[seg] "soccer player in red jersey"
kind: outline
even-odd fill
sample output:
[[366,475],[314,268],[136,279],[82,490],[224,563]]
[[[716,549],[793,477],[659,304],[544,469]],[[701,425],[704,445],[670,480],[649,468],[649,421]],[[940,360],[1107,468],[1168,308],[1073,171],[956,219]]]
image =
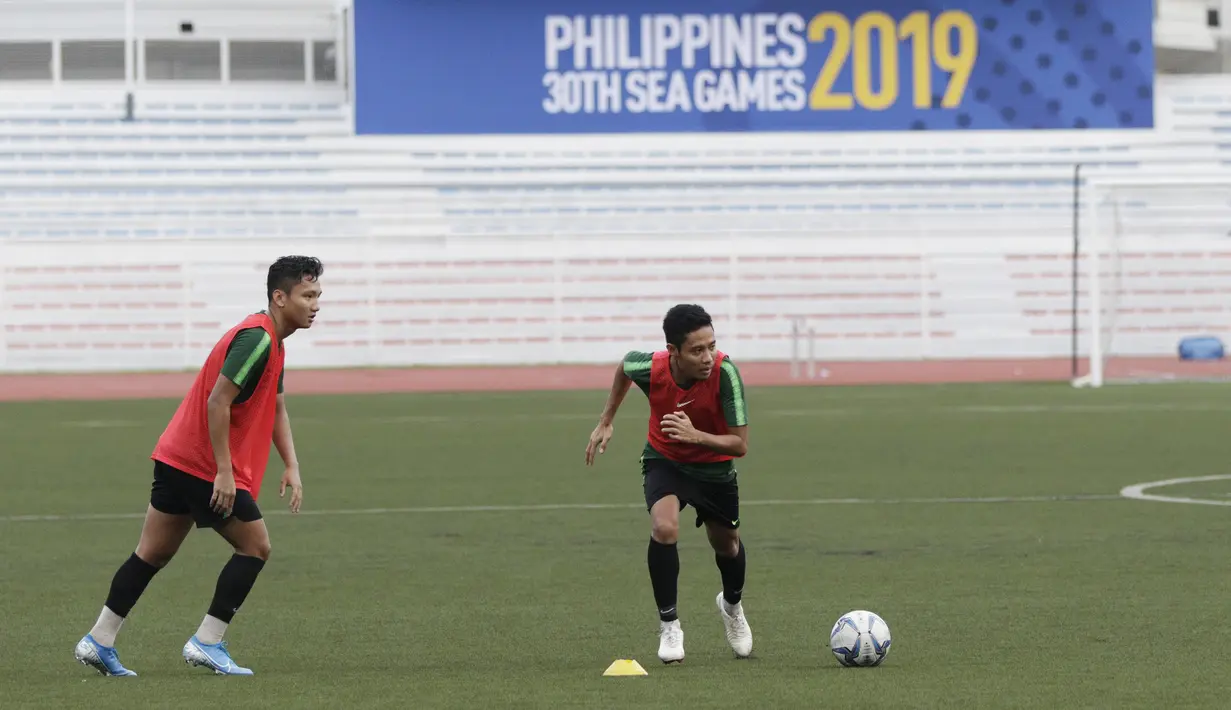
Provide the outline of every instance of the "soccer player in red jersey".
[[233,547],[234,553],[221,571],[207,615],[181,651],[186,662],[225,675],[252,675],[233,661],[221,637],[249,593],[270,554],[270,538],[257,503],[272,441],[286,467],[280,483],[280,497],[290,488],[289,510],[297,514],[302,503],[302,485],[283,393],[284,340],[299,329],[310,328],[319,309],[321,262],[308,256],[279,257],[267,270],[268,309],[251,315],[225,333],[212,350],[153,451],[154,472],[150,499],[137,548],[114,574],[104,607],[93,629],[75,646],[75,658],[106,676],[136,676],[120,663],[114,645],[120,627],[156,573],[169,563],[193,527],[213,529]]
[[604,452],[613,434],[613,419],[631,384],[635,383],[647,395],[650,407],[648,438],[641,457],[645,501],[652,522],[647,558],[651,583],[660,618],[660,644],[658,654],[663,663],[681,662],[684,657],[683,636],[677,612],[679,516],[686,505],[695,507],[697,528],[704,523],[724,587],[716,599],[728,643],[738,658],[750,656],[753,636],[743,611],[742,598],[746,568],[746,552],[739,533],[739,491],[734,460],[747,454],[747,413],[742,380],[736,365],[717,348],[711,317],[699,305],[681,304],[670,309],[662,322],[667,349],[652,353],[628,352],[617,369],[607,402],[586,449],[586,465],[593,465],[596,455]]

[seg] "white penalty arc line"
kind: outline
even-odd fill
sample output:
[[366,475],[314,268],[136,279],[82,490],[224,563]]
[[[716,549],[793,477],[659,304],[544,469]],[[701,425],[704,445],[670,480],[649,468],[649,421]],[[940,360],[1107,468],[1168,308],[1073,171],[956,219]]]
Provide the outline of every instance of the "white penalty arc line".
[[1223,506],[1231,506],[1231,500],[1219,500],[1174,496],[1168,496],[1146,493],[1146,490],[1184,484],[1231,480],[1231,475],[1223,475],[1177,478],[1137,484],[1125,487],[1120,492],[1121,496],[1128,499],[1187,504]]
[[[1100,501],[1121,500],[1123,496],[1102,494],[1076,495],[980,497],[887,498],[883,499],[859,498],[806,499],[792,500],[757,500],[740,502],[742,507],[785,506],[941,504],[989,504],[1047,502]],[[417,514],[558,511],[581,510],[613,510],[644,509],[644,503],[562,503],[555,504],[406,507],[347,509],[301,510],[298,516],[333,516],[356,515]],[[146,513],[135,513],[39,515],[18,515],[0,516],[0,523],[15,522],[100,521],[142,519]],[[279,509],[263,513],[267,515],[292,515],[288,511]]]

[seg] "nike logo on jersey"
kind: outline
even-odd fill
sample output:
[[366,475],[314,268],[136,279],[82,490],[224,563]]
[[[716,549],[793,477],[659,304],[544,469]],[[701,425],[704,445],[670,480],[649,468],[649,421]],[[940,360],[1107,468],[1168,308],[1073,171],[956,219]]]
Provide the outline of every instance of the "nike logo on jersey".
[[694,400],[690,399],[690,400],[684,402],[680,402],[675,406],[679,407],[683,407],[687,405],[692,403]]

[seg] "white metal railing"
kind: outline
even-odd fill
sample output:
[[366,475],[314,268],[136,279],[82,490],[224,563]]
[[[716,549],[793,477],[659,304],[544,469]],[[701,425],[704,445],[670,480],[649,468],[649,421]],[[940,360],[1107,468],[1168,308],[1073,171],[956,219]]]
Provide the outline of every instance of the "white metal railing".
[[[256,116],[273,118],[319,115],[324,117],[349,116],[351,112],[344,89],[325,87],[299,88],[285,84],[256,87],[234,86],[224,90],[200,85],[189,88],[146,86],[131,94],[135,117],[206,117],[214,115]],[[36,84],[7,85],[0,95],[0,117],[94,118],[116,118],[125,116],[128,103],[128,89],[121,84],[98,83],[88,85],[80,84],[69,87],[41,87]]]
[[[1063,132],[1046,142],[1027,140],[986,144],[974,139],[956,145],[953,138],[932,137],[927,143],[907,142],[897,137],[863,136],[854,144],[820,134],[787,139],[779,135],[759,135],[760,141],[751,141],[745,136],[715,136],[711,142],[699,142],[694,135],[667,142],[653,135],[632,141],[597,135],[586,141],[577,141],[573,136],[519,137],[498,142],[486,136],[468,137],[444,136],[430,139],[418,136],[327,136],[314,138],[313,147],[324,151],[371,155],[393,153],[441,164],[568,162],[582,160],[625,162],[632,160],[669,161],[676,160],[704,164],[732,161],[728,164],[781,163],[785,161],[823,161],[854,165],[954,162],[1038,162],[1049,159],[1073,162],[1081,156],[1123,154],[1135,151],[1171,151],[1186,148],[1196,151],[1209,146],[1212,139],[1114,133],[1092,140],[1090,135],[1073,136]],[[111,134],[110,143],[99,148],[125,148],[125,140],[137,142],[145,130],[160,125],[112,121],[94,124],[100,134]],[[168,140],[163,147],[170,150],[199,147],[195,142]],[[183,111],[183,118],[208,118],[209,113],[200,107]],[[295,118],[336,122],[337,116],[328,111],[323,117],[314,114]],[[264,106],[258,115],[267,118],[288,117]],[[38,126],[28,132],[55,135],[54,127]],[[204,136],[214,131],[208,122],[201,127]],[[64,117],[71,112],[61,108],[58,115]]]
[[[678,188],[811,186],[816,187],[857,184],[877,184],[887,191],[891,185],[910,185],[981,182],[1026,188],[1031,181],[1061,182],[1072,179],[1072,171],[1044,168],[1009,171],[979,170],[932,176],[902,172],[833,173],[822,169],[807,171],[759,171],[755,173],[717,170],[694,174],[630,170],[611,173],[586,170],[562,170],[548,174],[522,173],[428,173],[410,168],[314,170],[279,167],[263,168],[256,163],[228,168],[162,168],[104,174],[79,171],[56,174],[35,170],[0,172],[0,189],[123,190],[229,188],[258,189],[330,188],[338,190],[385,189],[561,188],[567,190],[578,187],[623,189],[653,186],[662,189]],[[1144,163],[1145,168],[1159,163]]]
[[[813,347],[809,361],[983,357],[1065,357],[1071,352],[1073,315],[1071,244],[1067,232],[978,238],[904,223],[895,234],[779,232],[731,229],[700,235],[628,234],[619,240],[582,241],[565,234],[546,235],[540,242],[462,238],[426,244],[372,236],[291,241],[273,238],[152,240],[141,244],[112,239],[1,243],[0,313],[9,370],[149,369],[186,367],[198,362],[218,332],[263,301],[263,271],[269,260],[291,249],[319,255],[327,264],[325,308],[317,328],[298,339],[292,364],[320,366],[605,361],[623,349],[656,345],[662,310],[679,301],[703,302],[719,320],[723,342],[745,359],[784,360]],[[1186,235],[1181,249],[1164,238],[1123,252],[1137,262],[1134,292],[1120,302],[1142,310],[1123,321],[1145,329],[1134,346],[1165,353],[1175,345],[1165,314],[1212,308],[1222,296],[1194,295],[1191,289],[1214,290],[1231,263],[1222,235]],[[1079,285],[1077,316],[1084,320],[1089,296]],[[1157,232],[1167,238],[1178,233],[1162,224]]]
[[[905,232],[956,236],[1071,235],[1075,194],[1071,176],[1053,170],[1050,180],[950,180],[939,177],[890,185],[805,183],[797,185],[732,185],[701,188],[695,184],[584,191],[563,187],[530,192],[519,186],[504,190],[443,192],[425,177],[418,187],[385,188],[374,177],[371,189],[357,189],[323,175],[269,175],[258,171],[250,175],[179,176],[173,180],[157,176],[123,177],[0,175],[0,184],[10,187],[0,195],[0,237],[56,235],[61,231],[179,237],[231,229],[254,235],[351,236],[374,234],[392,237],[488,235],[532,240],[563,236],[591,240],[618,233],[668,232],[698,236],[737,229],[756,234],[792,233],[833,234],[879,238]],[[1223,218],[1222,212],[1187,211],[1179,216],[1163,201],[1151,205],[1147,199],[1139,209],[1164,219],[1173,225]]]
[[[1043,335],[1022,309],[1041,299],[1057,312],[1067,307],[1067,293],[1022,297],[1009,274],[1040,269],[1009,262],[1023,245],[1039,251],[1040,240],[959,243],[916,235],[864,245],[840,238],[775,238],[734,233],[714,235],[698,255],[693,242],[647,238],[602,246],[558,240],[533,247],[475,249],[465,245],[412,246],[395,239],[324,240],[299,247],[326,260],[326,294],[320,325],[298,340],[293,364],[338,366],[474,362],[608,361],[625,348],[655,346],[664,309],[679,301],[701,301],[720,319],[723,341],[746,359],[787,360],[795,322],[815,333],[816,357],[827,359],[887,359],[1063,353],[1068,341],[1059,335]],[[129,246],[123,243],[8,245],[2,271],[8,366],[12,370],[174,368],[195,364],[222,328],[260,304],[265,261],[287,250],[286,241],[257,239],[244,242],[181,240]],[[1061,260],[1067,246],[1058,238],[1046,256]],[[1049,327],[1064,327],[1059,316]]]

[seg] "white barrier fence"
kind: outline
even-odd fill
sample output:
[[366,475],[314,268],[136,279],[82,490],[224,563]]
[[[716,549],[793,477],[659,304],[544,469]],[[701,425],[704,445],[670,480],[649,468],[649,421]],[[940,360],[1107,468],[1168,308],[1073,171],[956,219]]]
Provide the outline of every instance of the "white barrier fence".
[[[408,237],[222,237],[176,240],[127,238],[0,240],[0,372],[181,369],[197,366],[220,333],[265,302],[264,271],[271,260],[285,253],[311,253],[326,262],[322,314],[312,331],[296,336],[289,364],[302,367],[610,362],[628,349],[660,347],[663,311],[678,302],[700,302],[715,315],[723,347],[745,360],[789,360],[807,347],[815,361],[1067,357],[1074,352],[1074,279],[1071,226],[1058,204],[1052,210],[984,211],[913,215],[873,211],[797,221],[796,229],[753,229],[767,220],[711,219],[691,233],[681,224],[653,233],[474,234]],[[1223,305],[1231,270],[1230,201],[1211,192],[1208,200],[1171,210],[1162,199],[1122,202],[1118,229],[1124,236],[1118,259],[1133,266],[1116,300],[1132,355],[1168,355],[1183,335],[1230,334],[1231,306]],[[1078,353],[1088,352],[1085,273],[1076,284]]]
[[408,245],[385,240],[243,241],[45,244],[11,243],[0,246],[3,338],[0,367],[7,372],[176,369],[197,366],[219,334],[264,303],[265,266],[284,252],[308,252],[326,262],[321,316],[312,330],[296,336],[289,363],[295,366],[377,366],[427,364],[498,364],[613,361],[628,349],[661,347],[661,315],[675,302],[700,302],[716,316],[722,346],[746,360],[788,360],[796,322],[815,333],[816,358],[831,360],[1057,356],[1070,352],[1069,244],[1056,240],[1048,251],[1039,240],[852,240],[770,237],[731,232],[715,242],[644,239],[601,245],[562,240],[514,249]]

